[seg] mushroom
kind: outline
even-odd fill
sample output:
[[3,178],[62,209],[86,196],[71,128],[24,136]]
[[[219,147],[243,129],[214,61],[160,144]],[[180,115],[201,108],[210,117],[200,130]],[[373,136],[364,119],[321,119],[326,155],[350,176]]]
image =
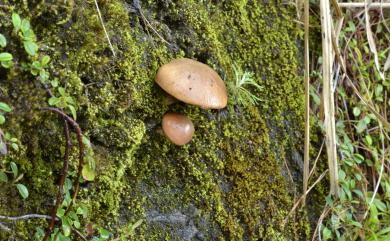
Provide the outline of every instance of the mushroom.
[[165,134],[170,141],[177,145],[182,145],[186,144],[191,141],[192,137],[194,133],[194,126],[191,120],[187,117],[181,114],[171,112],[164,115],[162,121],[162,127]]
[[179,58],[181,59],[176,59],[162,66],[158,71],[155,81],[164,90],[177,99],[189,104],[197,105],[205,109],[219,109],[224,108],[227,104],[227,96],[226,87],[223,81],[215,71],[208,66],[197,61],[186,58]]

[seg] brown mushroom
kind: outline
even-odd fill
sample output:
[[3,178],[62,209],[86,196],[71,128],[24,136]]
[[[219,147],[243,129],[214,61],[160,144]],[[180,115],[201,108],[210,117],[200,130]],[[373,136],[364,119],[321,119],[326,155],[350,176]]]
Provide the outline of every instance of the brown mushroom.
[[159,86],[177,99],[189,104],[197,105],[205,109],[219,109],[224,108],[227,104],[227,96],[226,87],[223,81],[215,71],[208,66],[197,61],[185,58],[176,59],[160,67],[156,76],[156,81]]
[[163,116],[162,123],[162,127],[165,134],[170,141],[177,145],[182,145],[186,144],[191,141],[192,137],[194,133],[194,126],[191,120],[187,117],[183,115],[176,113],[168,113]]

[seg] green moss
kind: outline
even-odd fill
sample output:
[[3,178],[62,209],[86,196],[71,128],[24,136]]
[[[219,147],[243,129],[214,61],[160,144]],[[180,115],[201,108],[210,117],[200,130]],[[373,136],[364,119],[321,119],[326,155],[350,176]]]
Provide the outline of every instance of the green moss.
[[[94,149],[98,175],[95,182],[83,183],[78,201],[90,207],[90,216],[83,223],[91,222],[117,233],[123,231],[127,225],[142,219],[146,220],[135,232],[133,240],[177,240],[191,234],[190,229],[196,227],[197,234],[208,240],[289,240],[302,238],[307,227],[304,221],[297,224],[292,218],[284,227],[282,224],[293,203],[293,188],[289,178],[283,174],[285,162],[296,171],[289,151],[300,149],[302,124],[302,95],[296,44],[298,33],[293,23],[294,10],[282,4],[254,1],[215,1],[204,3],[197,1],[149,1],[142,4],[143,14],[169,44],[165,44],[132,8],[130,3],[115,0],[98,2],[117,57],[113,57],[100,23],[93,1],[78,3],[71,1],[65,6],[60,4],[44,5],[33,2],[14,6],[22,13],[28,14],[27,8],[32,10],[30,17],[42,47],[41,52],[51,56],[50,71],[78,102],[78,120],[85,134],[90,137]],[[7,102],[16,107],[5,129],[12,130],[21,141],[22,151],[6,158],[4,165],[11,159],[17,162],[26,174],[24,180],[32,191],[30,198],[24,202],[18,200],[14,205],[1,210],[2,214],[13,215],[29,212],[49,213],[56,193],[55,182],[60,172],[63,147],[62,123],[53,114],[38,112],[38,106],[45,106],[47,96],[39,86],[32,84],[32,76],[18,69],[10,71],[0,70],[6,77],[1,79],[1,88],[9,92]],[[252,91],[263,100],[258,106],[246,108],[231,106],[223,110],[203,110],[180,102],[168,107],[163,100],[163,92],[154,83],[155,74],[160,66],[176,56],[195,58],[215,68],[226,81],[233,81],[233,62],[253,72],[262,89]],[[160,128],[161,117],[168,110],[182,112],[189,116],[195,124],[196,132],[192,142],[182,147],[175,146],[164,137]],[[16,223],[17,240],[27,239],[37,225],[45,226],[43,220],[26,223]],[[177,221],[157,222],[151,218],[155,213],[164,216],[179,212],[189,222],[184,224]],[[0,9],[0,24],[12,39],[10,20],[10,9]],[[27,58],[16,41],[8,49],[22,62]],[[74,179],[77,162],[77,148],[72,147],[71,174]],[[11,187],[4,191],[13,195],[1,197],[1,206],[17,196]]]

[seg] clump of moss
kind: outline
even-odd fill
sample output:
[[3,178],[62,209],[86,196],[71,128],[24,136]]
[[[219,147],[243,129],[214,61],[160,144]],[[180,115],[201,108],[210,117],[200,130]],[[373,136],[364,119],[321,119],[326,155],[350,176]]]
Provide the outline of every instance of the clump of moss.
[[[296,226],[293,219],[282,227],[283,221],[293,202],[289,179],[282,174],[283,163],[292,161],[287,151],[299,145],[300,137],[296,133],[302,130],[302,96],[298,71],[295,27],[291,21],[294,11],[280,2],[238,1],[201,2],[197,1],[147,1],[141,6],[144,15],[150,23],[170,44],[164,44],[129,1],[99,1],[106,27],[117,54],[116,59],[111,54],[93,2],[87,1],[80,3],[69,1],[66,7],[58,3],[43,5],[33,1],[12,6],[30,18],[44,53],[52,57],[50,71],[79,103],[78,121],[93,145],[98,176],[94,182],[84,183],[78,201],[88,206],[91,211],[87,221],[103,226],[115,233],[124,227],[141,219],[146,221],[135,231],[134,240],[184,239],[189,236],[223,240],[256,240],[260,239],[285,240],[299,239],[305,231],[305,223]],[[55,196],[55,181],[61,169],[61,152],[63,144],[61,121],[54,116],[38,112],[38,105],[45,105],[46,93],[33,83],[32,76],[20,71],[8,71],[1,82],[1,88],[11,92],[5,99],[16,107],[7,128],[15,129],[14,134],[21,140],[22,152],[10,157],[23,167],[32,192],[31,199],[0,211],[3,215],[14,215],[27,212],[48,213]],[[153,82],[158,67],[179,56],[194,58],[213,66],[225,79],[234,78],[231,64],[236,63],[243,68],[252,71],[261,89],[252,90],[262,101],[256,106],[240,107],[232,103],[227,110],[213,111],[180,104],[166,106],[162,100],[162,92]],[[162,135],[158,125],[162,116],[168,109],[185,113],[194,121],[196,133],[192,142],[182,147],[173,146]],[[179,213],[192,225],[153,221],[152,213],[164,215]],[[42,225],[42,221],[27,223],[16,223],[17,240],[26,240],[36,225]],[[0,26],[10,33],[10,9],[0,9]],[[19,59],[24,58],[16,44],[8,49]],[[77,151],[74,147],[71,168],[75,170],[77,163]],[[8,197],[2,194],[1,204],[8,202]],[[195,207],[196,213],[188,211],[189,207]]]

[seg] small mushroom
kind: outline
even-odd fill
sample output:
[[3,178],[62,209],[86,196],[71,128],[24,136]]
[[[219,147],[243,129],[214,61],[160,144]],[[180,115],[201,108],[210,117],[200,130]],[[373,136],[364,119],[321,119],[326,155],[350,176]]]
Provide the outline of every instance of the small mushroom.
[[156,76],[156,83],[168,93],[177,99],[189,104],[197,105],[205,109],[219,109],[224,108],[227,104],[227,94],[226,87],[223,81],[215,71],[208,66],[197,61],[186,58],[179,58],[181,59],[176,59],[160,67]]
[[191,120],[187,117],[183,115],[176,113],[168,113],[163,116],[162,123],[162,127],[165,134],[170,141],[177,145],[182,145],[186,144],[191,141],[192,137],[194,133],[194,126]]

